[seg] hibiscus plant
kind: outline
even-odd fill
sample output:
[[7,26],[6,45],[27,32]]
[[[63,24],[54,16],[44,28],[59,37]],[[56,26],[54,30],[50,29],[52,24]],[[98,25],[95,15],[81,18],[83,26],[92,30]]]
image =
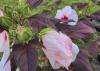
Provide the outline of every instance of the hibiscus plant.
[[0,71],[99,71],[100,65],[100,1],[98,0],[70,0],[15,0],[17,1],[11,0],[0,0]]

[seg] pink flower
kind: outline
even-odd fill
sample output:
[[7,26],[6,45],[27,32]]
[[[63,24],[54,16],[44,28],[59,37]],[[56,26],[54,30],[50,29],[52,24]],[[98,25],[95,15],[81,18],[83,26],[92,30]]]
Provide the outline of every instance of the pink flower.
[[0,71],[11,71],[10,66],[10,62],[9,60],[6,64],[6,62],[10,54],[9,41],[8,33],[6,31],[2,31],[4,32],[0,33],[0,52],[4,53],[3,54],[3,56],[0,62]]
[[66,6],[66,7],[62,9],[57,11],[57,13],[55,17],[56,18],[64,20],[64,21],[73,20],[75,22],[70,22],[67,24],[73,26],[77,24],[78,18],[78,16],[75,10],[70,7],[72,6]]
[[68,68],[73,61],[75,61],[77,55],[79,51],[79,50],[78,46],[74,44],[70,38],[64,34],[60,32],[54,31],[56,30],[50,30],[52,31],[48,31],[42,38],[43,44],[45,48],[43,48],[43,50],[45,54],[49,60],[51,65],[52,65],[53,69],[60,69],[58,68],[63,67],[67,69],[68,69]]

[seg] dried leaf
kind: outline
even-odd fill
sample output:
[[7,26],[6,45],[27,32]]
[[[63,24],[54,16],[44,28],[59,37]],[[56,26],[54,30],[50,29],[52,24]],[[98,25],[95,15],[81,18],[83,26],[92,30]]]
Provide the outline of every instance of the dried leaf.
[[29,4],[32,8],[35,8],[41,4],[43,0],[27,0]]

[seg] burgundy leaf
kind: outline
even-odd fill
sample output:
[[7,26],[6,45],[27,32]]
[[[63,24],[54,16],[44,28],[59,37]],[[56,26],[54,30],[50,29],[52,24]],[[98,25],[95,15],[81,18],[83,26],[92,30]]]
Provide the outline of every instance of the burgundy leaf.
[[99,71],[100,69],[100,36],[99,38],[98,36],[97,41],[94,42],[90,44],[90,45],[87,49],[89,53],[90,55],[91,53],[91,64],[94,70],[95,71]]
[[38,59],[37,51],[36,51],[34,47],[35,47],[34,40],[32,40],[27,44],[22,45],[24,44],[17,44],[13,46],[13,51],[12,52],[14,59],[16,63],[20,68],[21,71],[36,71],[36,67]]
[[91,0],[92,2],[98,5],[100,5],[100,0]]
[[33,29],[34,30],[38,32],[42,29],[48,27],[56,28],[55,25],[56,20],[55,22],[54,20],[50,18],[46,15],[43,13],[42,14],[38,14],[33,16],[29,18],[29,25],[31,25]]
[[100,32],[100,26],[95,25],[97,23],[92,21],[93,20],[94,20],[98,22],[100,22],[100,10],[96,12],[89,16],[87,16],[87,20],[88,19],[93,22],[94,27],[95,26],[96,30],[96,31]]
[[14,58],[11,58],[11,71],[16,71],[17,67],[17,63],[16,65]]
[[35,8],[42,3],[43,0],[27,0],[29,4],[32,8]]
[[72,7],[76,7],[75,6],[80,9],[83,9],[87,7],[88,5],[88,3],[74,3],[73,2]]
[[83,49],[80,49],[80,51],[75,61],[75,62],[72,63],[72,67],[73,71],[93,71],[93,70],[89,61],[89,58],[90,56],[87,50]]
[[96,30],[96,31],[100,32],[100,26],[95,26]]
[[91,28],[95,28],[95,26],[87,17],[79,20],[81,21],[81,22],[91,27]]
[[64,1],[62,0],[58,0],[52,5],[52,9],[57,9],[59,5]]
[[59,25],[58,24],[57,28],[65,33],[70,37],[74,39],[86,38],[87,37],[93,33],[97,31],[96,30],[93,25],[92,25],[90,21],[83,19],[82,20],[78,20],[80,21],[76,24],[78,25],[73,26]]
[[97,56],[100,52],[100,42],[99,40],[99,45],[97,44],[98,42],[91,43],[89,47],[87,49],[90,54],[91,54],[92,58],[96,58]]
[[96,12],[89,16],[87,17],[93,20],[99,21],[100,23],[100,10]]
[[97,60],[99,63],[100,65],[100,52],[97,56]]

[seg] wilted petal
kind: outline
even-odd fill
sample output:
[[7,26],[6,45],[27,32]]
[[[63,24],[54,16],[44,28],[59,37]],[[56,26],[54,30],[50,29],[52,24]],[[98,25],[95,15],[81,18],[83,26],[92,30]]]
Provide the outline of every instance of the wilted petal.
[[49,31],[45,34],[43,38],[42,37],[43,44],[45,48],[43,48],[43,50],[50,62],[50,63],[54,69],[57,69],[61,67],[65,67],[67,70],[68,68],[73,61],[75,60],[77,55],[79,51],[78,46],[73,43],[69,37],[64,34],[60,32],[58,32],[54,30],[53,31]]
[[4,38],[3,31],[0,35],[0,52],[3,52],[4,50],[3,46],[2,48],[4,41],[3,36]]
[[61,67],[59,64],[59,62],[58,64],[55,60],[55,54],[54,56],[55,52],[54,50],[52,51],[53,50],[49,51],[51,50],[45,50],[43,47],[43,50],[45,54],[49,60],[53,68],[53,69],[57,69]]
[[77,45],[73,43],[72,47],[73,45],[72,50],[73,57],[72,55],[72,58],[74,62],[76,58],[77,53],[78,55],[79,49]]
[[6,62],[10,54],[9,41],[8,33],[5,31],[3,31],[0,35],[0,52],[3,52],[3,56],[0,62],[0,67],[1,71],[11,71],[10,62],[9,60],[6,64]]

